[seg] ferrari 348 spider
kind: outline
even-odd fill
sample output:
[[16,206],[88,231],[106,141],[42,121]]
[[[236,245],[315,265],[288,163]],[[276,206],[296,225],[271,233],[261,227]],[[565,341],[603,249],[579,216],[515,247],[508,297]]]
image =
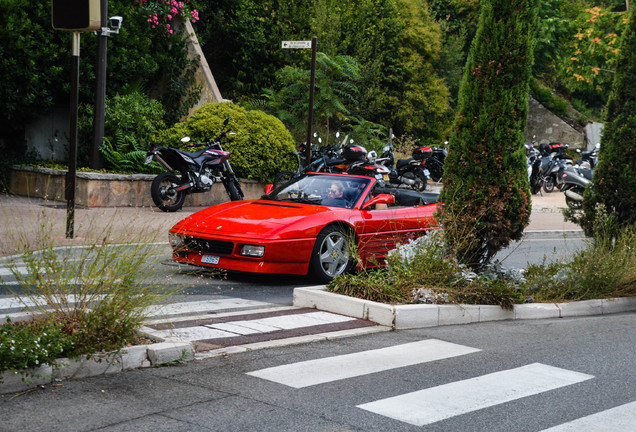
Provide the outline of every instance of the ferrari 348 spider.
[[[269,186],[260,200],[232,201],[212,206],[191,215],[177,223],[170,231],[169,235],[173,253],[173,260],[177,262],[243,272],[311,275],[321,282],[328,282],[336,276],[353,269],[356,265],[369,268],[382,264],[386,253],[399,244],[426,234],[429,230],[438,228],[434,215],[437,208],[437,196],[404,189],[386,188],[374,178],[339,174],[309,173],[293,180],[273,190]],[[359,260],[354,259],[356,249]]]

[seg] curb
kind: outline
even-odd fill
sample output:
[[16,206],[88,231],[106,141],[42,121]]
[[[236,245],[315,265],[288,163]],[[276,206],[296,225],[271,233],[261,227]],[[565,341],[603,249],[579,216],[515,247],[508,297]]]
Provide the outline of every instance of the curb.
[[141,368],[154,367],[170,363],[185,361],[194,359],[194,350],[191,343],[163,342],[153,344],[132,346],[113,353],[102,353],[93,355],[88,360],[84,356],[78,359],[61,358],[57,360],[57,365],[44,365],[40,367],[23,371],[25,375],[9,371],[0,372],[0,394],[22,392],[34,387],[64,380],[75,379],[120,372]]
[[636,311],[636,297],[627,297],[611,299],[601,299],[562,303],[535,303],[514,305],[512,310],[507,310],[495,305],[434,305],[430,304],[392,305],[326,292],[326,286],[295,288],[293,304],[299,307],[312,308],[372,321],[378,324],[396,329],[409,329],[502,320],[523,320],[601,315]]
[[528,231],[524,231],[523,238],[532,239],[545,239],[564,238],[575,239],[582,238],[586,238],[583,230],[532,230]]

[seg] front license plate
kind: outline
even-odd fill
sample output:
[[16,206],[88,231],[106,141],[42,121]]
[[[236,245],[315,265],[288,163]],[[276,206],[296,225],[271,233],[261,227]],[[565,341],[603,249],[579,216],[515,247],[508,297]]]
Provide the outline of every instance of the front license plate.
[[145,164],[149,164],[151,163],[153,159],[153,155],[148,155],[150,156],[147,156],[145,160]]
[[381,180],[383,179],[383,175],[381,174],[376,174],[375,177],[376,179]]
[[214,264],[218,264],[220,260],[220,257],[216,256],[208,255],[203,255],[201,259],[202,264],[203,263]]

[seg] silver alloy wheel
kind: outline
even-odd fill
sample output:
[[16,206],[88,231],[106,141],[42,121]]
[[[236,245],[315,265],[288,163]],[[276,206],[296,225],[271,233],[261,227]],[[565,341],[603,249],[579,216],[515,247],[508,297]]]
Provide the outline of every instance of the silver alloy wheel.
[[344,234],[338,231],[335,231],[328,234],[323,240],[320,246],[319,253],[319,263],[325,274],[332,278],[344,272],[348,264],[349,260],[348,242]]

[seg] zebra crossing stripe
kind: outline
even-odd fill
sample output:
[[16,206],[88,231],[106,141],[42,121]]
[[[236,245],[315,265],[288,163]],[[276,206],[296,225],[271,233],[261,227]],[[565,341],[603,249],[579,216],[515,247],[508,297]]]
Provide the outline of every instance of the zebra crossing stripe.
[[293,315],[284,315],[259,319],[234,321],[217,324],[209,324],[192,327],[179,328],[164,330],[153,332],[153,335],[166,339],[170,339],[175,338],[184,341],[196,341],[213,339],[234,337],[247,334],[264,333],[283,330],[291,330],[299,328],[316,326],[343,322],[355,320],[355,318],[320,311]]
[[362,409],[413,425],[423,426],[459,415],[574,384],[594,378],[593,376],[537,363],[521,367],[493,373],[414,392],[357,406]]
[[581,431],[592,432],[607,432],[630,431],[636,431],[636,401],[613,408],[547,429],[541,432],[577,432]]
[[433,339],[429,339],[385,348],[301,362],[254,371],[246,374],[296,388],[301,388],[398,368],[478,352],[478,349]]

